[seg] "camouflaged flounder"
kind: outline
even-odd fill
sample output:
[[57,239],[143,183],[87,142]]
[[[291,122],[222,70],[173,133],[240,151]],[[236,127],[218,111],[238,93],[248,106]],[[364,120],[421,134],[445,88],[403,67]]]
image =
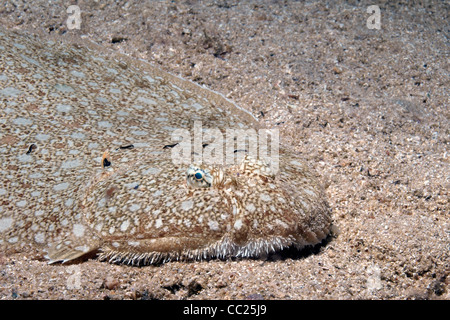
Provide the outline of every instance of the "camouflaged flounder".
[[330,232],[331,216],[320,181],[296,155],[280,146],[279,168],[275,173],[263,159],[255,158],[244,153],[241,161],[231,165],[175,164],[172,155],[172,133],[177,129],[192,129],[195,121],[201,121],[204,127],[226,129],[259,128],[252,116],[218,94],[161,71],[147,64],[117,55],[113,56],[92,45],[81,45],[22,34],[0,29],[0,106],[0,198],[0,245],[5,251],[18,250],[45,249],[50,262],[71,261],[97,251],[100,259],[118,263],[149,264],[173,260],[182,260],[235,257],[256,257],[290,246],[302,247],[319,243]]

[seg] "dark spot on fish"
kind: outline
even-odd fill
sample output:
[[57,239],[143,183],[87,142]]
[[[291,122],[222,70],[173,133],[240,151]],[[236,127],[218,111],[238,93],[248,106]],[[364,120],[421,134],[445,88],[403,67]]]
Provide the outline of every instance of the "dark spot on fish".
[[174,143],[176,144],[166,145],[162,148],[165,149],[176,147],[174,146],[178,145],[178,143]]
[[133,149],[134,147],[134,146],[132,143],[131,145],[121,146],[120,147],[115,150],[117,150],[122,149],[120,150],[127,149]]
[[36,144],[31,144],[29,147],[27,152],[26,153],[26,154],[30,154],[31,153],[35,150],[37,149],[37,148]]
[[103,160],[103,167],[107,167],[111,165],[111,162],[105,157]]
[[233,153],[242,152],[248,152],[248,150],[244,149],[237,149],[233,151],[235,152]]
[[132,188],[136,190],[137,190],[139,186],[138,183],[137,185]]

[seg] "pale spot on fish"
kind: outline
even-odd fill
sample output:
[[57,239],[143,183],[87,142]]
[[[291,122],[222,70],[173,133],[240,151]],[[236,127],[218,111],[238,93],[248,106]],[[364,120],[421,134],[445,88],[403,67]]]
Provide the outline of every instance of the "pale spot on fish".
[[159,229],[163,225],[162,220],[161,218],[160,218],[156,220],[155,223],[155,227]]
[[35,138],[40,141],[45,141],[49,139],[50,137],[50,135],[46,134],[39,133],[37,134],[36,134]]
[[281,226],[286,229],[289,227],[287,224],[279,219],[277,219],[276,218],[275,223]]
[[135,130],[130,132],[135,135],[142,136],[148,135],[148,132],[143,130]]
[[45,234],[42,232],[40,232],[36,234],[34,238],[34,240],[38,243],[44,243],[45,239]]
[[245,208],[247,208],[245,209],[251,213],[255,212],[256,208],[253,203],[248,203],[250,204],[247,204]]
[[113,126],[110,122],[106,121],[99,121],[98,123],[99,127],[107,128],[111,128]]
[[129,209],[131,212],[135,212],[141,208],[141,205],[139,204],[131,204],[129,208]]
[[33,215],[37,216],[41,216],[45,213],[44,212],[43,210],[39,210],[35,211],[35,214]]
[[90,249],[90,247],[86,245],[82,245],[84,246],[79,246],[75,247],[76,250],[82,252],[88,252]]
[[27,202],[26,200],[22,200],[18,202],[15,204],[19,207],[25,207],[27,203]]
[[65,206],[67,207],[71,207],[73,205],[74,201],[72,198],[70,198],[65,201]]
[[80,160],[76,159],[75,160],[67,161],[64,162],[61,166],[62,169],[72,169],[77,167],[81,165],[82,164]]
[[311,196],[316,197],[316,194],[312,191],[308,189],[304,189],[304,192]]
[[181,208],[186,211],[187,211],[193,208],[193,204],[194,204],[192,200],[188,200],[181,203]]
[[57,111],[60,112],[66,112],[66,113],[71,111],[73,106],[64,104],[60,104],[56,106]]
[[53,87],[56,89],[61,92],[74,92],[74,89],[71,87],[65,84],[57,84]]
[[128,243],[127,241],[128,245],[135,247],[138,247],[140,244],[140,242],[136,241],[128,241]]
[[260,196],[260,198],[261,200],[266,202],[270,202],[272,199],[268,194],[262,193]]
[[70,72],[71,74],[77,77],[84,78],[85,76],[86,75],[82,72],[79,72],[75,70],[74,70]]
[[65,182],[58,184],[53,187],[53,190],[56,191],[61,191],[67,189],[69,187],[69,183],[68,182]]
[[81,224],[74,224],[73,227],[73,234],[77,237],[83,237],[85,232],[85,227]]
[[234,227],[236,230],[240,230],[243,224],[243,223],[241,219],[237,219],[235,223],[234,222]]
[[300,167],[302,167],[302,164],[296,160],[292,160],[294,161],[290,161],[290,164]]
[[1,219],[0,220],[0,232],[2,232],[10,228],[12,225],[14,221],[14,219],[10,217],[6,217]]
[[155,105],[158,103],[155,100],[147,98],[141,97],[140,97],[136,99],[137,101],[147,103],[145,104]]
[[15,118],[12,122],[16,125],[23,125],[28,126],[32,124],[33,123],[30,119],[24,118],[18,117],[20,118]]
[[11,87],[8,87],[1,90],[0,89],[0,94],[5,96],[9,96],[16,97],[21,94],[21,91],[15,88]]
[[15,243],[17,243],[19,238],[16,236],[17,237],[12,237],[8,239],[8,242],[12,244]]
[[208,225],[210,229],[214,231],[218,231],[219,230],[219,226],[218,222],[214,220],[210,220],[209,222],[208,220]]
[[130,222],[131,221],[127,220],[125,221],[121,224],[120,229],[123,232],[125,232],[128,228],[130,224]]

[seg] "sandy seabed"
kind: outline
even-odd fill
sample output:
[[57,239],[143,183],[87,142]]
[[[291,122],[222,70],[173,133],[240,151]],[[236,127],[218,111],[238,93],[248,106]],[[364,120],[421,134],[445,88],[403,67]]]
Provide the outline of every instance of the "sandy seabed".
[[[10,28],[33,30],[68,37],[88,38],[103,46],[149,62],[171,73],[193,81],[221,93],[255,115],[264,126],[279,129],[282,142],[289,144],[314,166],[324,179],[334,222],[333,234],[320,246],[297,253],[290,251],[257,260],[209,261],[186,263],[176,262],[140,268],[103,263],[93,260],[74,265],[51,265],[31,254],[0,255],[0,299],[449,299],[450,201],[450,120],[448,87],[449,83],[449,5],[444,1],[379,1],[372,3],[360,1],[77,1],[82,16],[81,29],[67,29],[67,8],[72,1],[10,1],[0,2],[0,23]],[[368,5],[377,4],[381,10],[380,29],[368,29]]]

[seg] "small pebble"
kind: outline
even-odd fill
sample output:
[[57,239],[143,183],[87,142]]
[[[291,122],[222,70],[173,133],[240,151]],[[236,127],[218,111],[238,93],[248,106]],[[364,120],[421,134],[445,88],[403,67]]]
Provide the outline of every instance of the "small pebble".
[[103,281],[102,287],[108,289],[108,290],[112,290],[116,289],[119,285],[119,281],[118,280],[111,277],[107,277],[104,282]]

